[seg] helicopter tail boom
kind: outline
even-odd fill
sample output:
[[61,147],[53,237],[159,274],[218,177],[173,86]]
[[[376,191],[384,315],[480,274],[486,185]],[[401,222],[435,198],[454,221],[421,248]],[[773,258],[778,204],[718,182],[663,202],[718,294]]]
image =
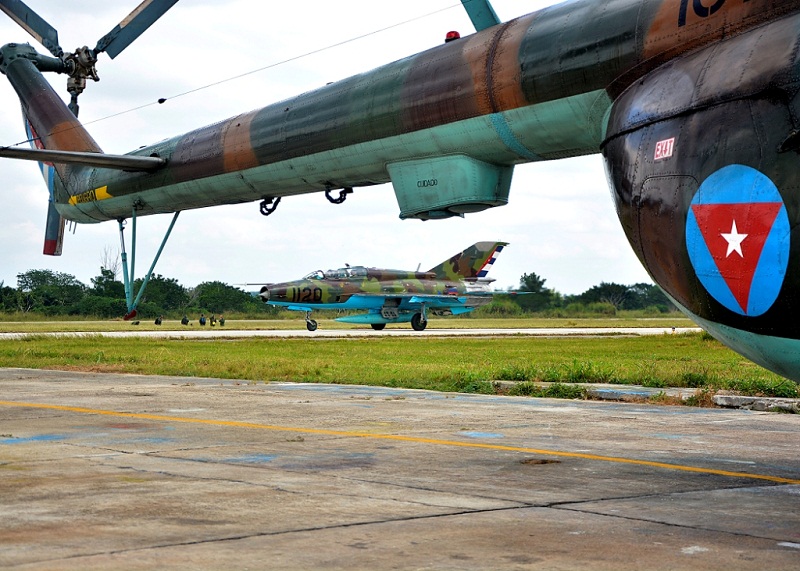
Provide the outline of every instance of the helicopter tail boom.
[[28,45],[9,44],[0,49],[0,69],[8,78],[18,95],[22,108],[30,149],[5,148],[0,156],[30,155],[27,158],[36,157],[49,192],[49,201],[43,253],[47,255],[61,255],[65,222],[56,209],[56,180],[69,181],[75,168],[82,168],[63,163],[56,164],[49,152],[62,150],[76,152],[102,153],[101,149],[48,83],[35,63],[38,54]]

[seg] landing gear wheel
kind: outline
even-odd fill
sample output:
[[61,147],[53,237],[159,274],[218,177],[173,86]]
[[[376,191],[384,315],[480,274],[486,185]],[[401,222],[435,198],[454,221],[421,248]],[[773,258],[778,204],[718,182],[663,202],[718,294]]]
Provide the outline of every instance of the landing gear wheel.
[[314,320],[307,320],[306,324],[308,331],[314,332],[313,331],[317,330],[318,325],[316,321]]
[[415,313],[411,319],[411,325],[414,331],[424,331],[427,325],[427,320],[423,320],[422,313]]
[[386,325],[385,323],[372,323],[371,326],[373,330],[379,331],[384,329]]

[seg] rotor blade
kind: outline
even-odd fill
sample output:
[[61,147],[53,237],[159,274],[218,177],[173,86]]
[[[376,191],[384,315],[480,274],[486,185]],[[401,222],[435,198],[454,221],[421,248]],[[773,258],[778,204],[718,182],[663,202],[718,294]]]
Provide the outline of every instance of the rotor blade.
[[58,34],[56,30],[20,0],[0,0],[0,9],[4,12],[16,22],[45,47],[50,53],[56,57],[60,57],[63,52],[58,42]]
[[94,50],[96,53],[105,52],[113,59],[137,38],[179,0],[145,0],[110,32],[99,40]]
[[130,171],[152,171],[164,166],[168,162],[163,158],[132,155],[112,155],[100,153],[38,149],[30,149],[11,147],[0,147],[0,157],[7,158],[66,164],[71,164]]
[[492,6],[490,0],[461,0],[477,32],[501,23]]

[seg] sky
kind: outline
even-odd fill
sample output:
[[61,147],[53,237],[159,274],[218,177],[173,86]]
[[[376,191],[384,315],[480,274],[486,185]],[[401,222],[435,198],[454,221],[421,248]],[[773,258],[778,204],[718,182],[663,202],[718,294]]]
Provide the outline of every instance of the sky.
[[[545,286],[567,295],[580,293],[602,282],[652,283],[630,247],[619,224],[600,155],[516,166],[508,205],[459,218],[437,221],[401,220],[391,184],[356,189],[342,205],[330,205],[322,193],[284,198],[276,212],[267,218],[259,214],[257,202],[182,212],[154,272],[191,287],[210,280],[236,285],[295,280],[316,269],[338,268],[348,264],[400,269],[428,269],[478,241],[493,240],[509,242],[490,273],[497,289],[517,288],[521,275],[534,272],[546,280]],[[306,0],[302,2],[266,2],[262,0],[182,0],[113,61],[103,53],[97,66],[100,82],[90,83],[80,99],[80,119],[105,152],[119,154],[277,102],[422,51],[442,42],[447,31],[456,30],[463,36],[475,32],[459,0],[405,0],[401,2],[377,2],[373,0]],[[115,221],[79,226],[65,236],[62,257],[43,256],[42,249],[48,194],[35,162],[0,159],[0,196],[3,206],[0,227],[0,281],[15,288],[18,274],[37,268],[67,273],[89,286],[105,261],[118,255],[121,243]],[[139,0],[104,2],[93,0],[25,0],[28,5],[59,31],[59,43],[67,52],[85,44],[91,47],[133,9]],[[135,278],[144,276],[170,223],[171,214],[138,218]],[[0,77],[0,145],[13,145],[25,139],[18,99],[4,77]],[[504,21],[557,2],[530,0],[493,0],[494,11]],[[46,51],[5,15],[0,14],[0,42],[31,42],[41,54]],[[47,78],[68,101],[65,77],[49,74]]]

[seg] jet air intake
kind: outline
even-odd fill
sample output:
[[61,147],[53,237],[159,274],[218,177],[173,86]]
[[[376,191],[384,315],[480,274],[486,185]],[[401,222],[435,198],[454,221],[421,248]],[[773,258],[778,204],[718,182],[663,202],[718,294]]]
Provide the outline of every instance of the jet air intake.
[[421,220],[442,219],[482,211],[489,208],[507,204],[513,170],[513,166],[496,165],[477,160],[465,155],[454,155],[390,163],[387,167],[400,209],[400,219],[416,218]]

